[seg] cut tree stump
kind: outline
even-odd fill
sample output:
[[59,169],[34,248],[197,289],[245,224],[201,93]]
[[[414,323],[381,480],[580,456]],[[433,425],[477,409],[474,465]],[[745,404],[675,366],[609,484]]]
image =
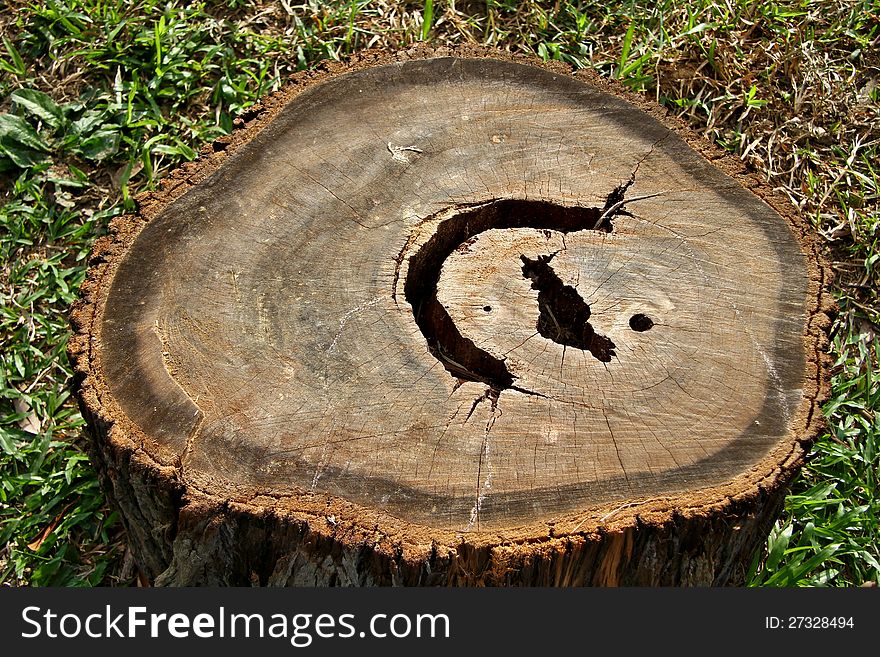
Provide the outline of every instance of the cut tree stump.
[[412,51],[389,56],[371,55],[302,75],[249,116],[236,133],[172,175],[160,191],[141,196],[139,213],[117,220],[95,249],[70,348],[80,377],[79,396],[94,439],[94,458],[128,530],[131,548],[144,574],[160,585],[244,584],[299,585],[621,585],[738,584],[780,510],[785,493],[821,423],[820,403],[827,393],[825,353],[832,306],[823,290],[828,270],[808,227],[766,184],[646,101],[589,74],[484,50]]

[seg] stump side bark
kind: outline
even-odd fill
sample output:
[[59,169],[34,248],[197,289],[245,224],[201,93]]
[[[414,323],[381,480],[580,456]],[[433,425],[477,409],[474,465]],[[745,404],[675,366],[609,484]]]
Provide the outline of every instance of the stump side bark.
[[819,406],[828,393],[829,272],[810,227],[764,182],[647,101],[587,72],[474,48],[368,55],[303,74],[251,113],[237,131],[170,176],[160,191],[139,197],[139,214],[118,219],[94,249],[69,349],[79,375],[78,397],[93,438],[93,458],[122,514],[138,564],[158,585],[271,584],[639,585],[741,583],[746,566],[778,514],[790,483],[822,422]]

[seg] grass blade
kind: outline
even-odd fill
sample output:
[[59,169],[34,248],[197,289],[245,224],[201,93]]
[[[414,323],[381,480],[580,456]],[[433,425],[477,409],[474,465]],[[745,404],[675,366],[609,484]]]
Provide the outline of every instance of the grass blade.
[[421,35],[421,41],[427,41],[433,24],[433,0],[425,0],[424,7],[422,28]]
[[635,27],[635,22],[631,22],[623,40],[622,50],[617,70],[614,76],[615,78],[620,79],[622,76],[628,60]]

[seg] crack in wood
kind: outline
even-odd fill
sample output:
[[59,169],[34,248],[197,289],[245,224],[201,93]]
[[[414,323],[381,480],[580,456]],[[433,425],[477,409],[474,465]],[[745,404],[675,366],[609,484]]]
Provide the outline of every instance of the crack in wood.
[[[492,229],[530,228],[565,233],[587,230],[609,233],[613,227],[608,217],[600,227],[594,228],[600,218],[622,193],[618,188],[610,194],[604,208],[574,206],[566,207],[546,201],[500,199],[461,209],[438,223],[434,233],[409,259],[409,267],[404,286],[404,295],[412,309],[416,323],[426,339],[429,352],[457,379],[486,383],[495,392],[510,389],[527,394],[545,397],[539,393],[514,385],[516,377],[507,369],[504,358],[498,358],[475,345],[473,341],[462,335],[447,311],[437,298],[437,286],[443,264],[449,255],[485,231]],[[556,332],[557,342],[591,350],[594,356],[606,362],[614,355],[612,342],[602,335],[586,341],[584,336],[560,342],[561,332]],[[398,272],[407,251],[416,241],[411,237],[397,258]],[[544,303],[541,318],[562,311]],[[554,334],[540,328],[545,324],[539,316],[539,333],[553,339]],[[583,307],[585,302],[574,292]],[[590,335],[597,335],[589,326]],[[587,313],[579,312],[589,318],[588,306]]]
[[[491,404],[491,415],[487,421],[479,456],[474,505],[471,510],[469,521],[464,531],[468,531],[475,527],[478,532],[480,528],[480,515],[486,496],[491,488],[492,472],[490,458],[490,443],[489,438],[491,430],[496,420],[502,414],[498,405],[500,392],[489,388],[475,403],[475,405],[487,398]],[[483,476],[485,462],[485,480]]]

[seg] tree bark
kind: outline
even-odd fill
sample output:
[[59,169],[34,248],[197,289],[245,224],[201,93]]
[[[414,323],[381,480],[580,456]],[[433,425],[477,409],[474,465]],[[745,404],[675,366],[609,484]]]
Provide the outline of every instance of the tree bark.
[[137,214],[119,219],[95,248],[70,347],[80,376],[79,399],[93,437],[94,458],[125,522],[139,567],[158,585],[244,584],[299,585],[618,585],[741,584],[746,567],[780,511],[785,493],[821,423],[820,404],[827,394],[827,333],[833,308],[824,288],[829,271],[809,227],[767,185],[653,105],[589,74],[493,51],[417,51],[367,56],[300,75],[251,114],[240,129],[173,174],[160,191],[142,196]]

